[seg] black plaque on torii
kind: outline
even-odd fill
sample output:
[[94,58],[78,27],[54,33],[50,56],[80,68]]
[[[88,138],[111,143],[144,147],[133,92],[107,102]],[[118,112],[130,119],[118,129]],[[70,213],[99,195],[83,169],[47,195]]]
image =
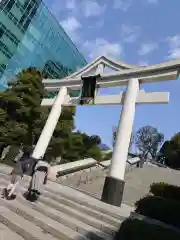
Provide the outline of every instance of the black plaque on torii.
[[101,78],[100,73],[99,75],[91,76],[89,76],[81,77],[83,83],[82,86],[80,100],[79,104],[82,105],[87,104],[91,101],[89,100],[93,100],[94,103],[95,93],[95,92],[97,88],[97,79]]

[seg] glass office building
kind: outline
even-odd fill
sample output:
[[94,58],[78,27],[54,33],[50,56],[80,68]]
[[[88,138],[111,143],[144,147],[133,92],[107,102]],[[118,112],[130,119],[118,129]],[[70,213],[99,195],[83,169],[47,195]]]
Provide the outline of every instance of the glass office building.
[[52,78],[61,78],[70,74],[71,73],[76,71],[77,69],[86,65],[86,61],[68,36],[41,0],[0,0],[0,91],[4,90],[7,86],[8,81],[12,80],[14,75],[23,69],[25,69],[31,66],[36,67],[42,70],[45,77]]

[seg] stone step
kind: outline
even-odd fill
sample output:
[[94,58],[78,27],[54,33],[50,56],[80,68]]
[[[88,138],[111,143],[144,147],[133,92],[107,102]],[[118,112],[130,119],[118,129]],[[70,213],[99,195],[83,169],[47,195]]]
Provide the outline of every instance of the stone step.
[[21,205],[25,205],[34,210],[54,220],[75,231],[76,231],[81,234],[86,236],[90,233],[93,233],[96,238],[99,239],[104,239],[111,240],[112,238],[118,229],[119,228],[114,229],[114,231],[111,229],[110,231],[109,229],[105,231],[104,230],[103,224],[102,223],[102,228],[100,231],[99,229],[80,221],[76,218],[75,218],[70,215],[65,214],[40,202],[34,203],[27,202],[23,197],[18,197],[17,199]]
[[[113,240],[116,232],[118,230],[122,220],[131,212],[128,207],[126,212],[124,206],[120,208],[106,204],[91,196],[72,188],[49,181],[39,199],[36,203],[32,203],[26,200],[23,195],[27,190],[30,178],[26,177],[21,182],[17,189],[17,195],[16,199],[12,201],[8,201],[4,198],[0,198],[0,224],[4,224],[4,233],[14,235],[14,237],[9,237],[6,239],[21,240],[76,240]],[[10,177],[7,173],[0,173],[0,188],[7,187]]]
[[[102,211],[105,209],[102,209],[96,205],[94,204],[88,204],[88,202],[80,200],[77,199],[79,198],[73,198],[68,196],[70,195],[66,195],[59,193],[59,194],[52,191],[49,191],[45,190],[43,194],[44,196],[54,200],[55,201],[62,204],[72,208],[83,213],[101,220],[102,221],[106,222],[109,224],[116,225],[114,226],[119,226],[119,224],[117,224],[126,218],[122,216],[118,214],[117,213],[116,217],[113,215],[115,214],[108,211]],[[98,202],[102,203],[99,201],[98,201]],[[109,204],[108,208],[110,206]]]
[[73,230],[46,216],[23,204],[22,204],[16,200],[12,201],[9,201],[0,199],[0,204],[2,205],[15,214],[19,217],[19,216],[25,220],[27,220],[41,228],[45,232],[50,234],[56,238],[62,240],[70,240],[79,239],[86,240],[86,237]]
[[101,201],[83,193],[72,188],[55,183],[49,182],[49,183],[45,188],[45,190],[57,197],[59,196],[72,201],[79,204],[90,208],[107,215],[112,217],[120,221],[121,221],[125,218],[127,218],[130,214],[130,212],[134,210],[132,207],[129,207],[129,209],[123,204],[122,203],[121,208],[109,205]]
[[[117,219],[118,220],[123,220],[122,217],[126,218],[127,217],[129,216],[130,212],[129,212],[127,216],[127,210],[125,214],[124,215],[124,211],[121,211],[121,209],[117,207],[112,206],[99,201],[99,199],[96,199],[91,196],[86,195],[86,194],[79,191],[70,187],[53,182],[49,181],[48,180],[48,184],[45,186],[45,190],[55,195],[56,196],[60,196],[68,199],[79,204],[80,205],[86,206],[92,209],[112,217]],[[26,177],[23,182],[23,186],[27,187],[29,183],[29,179],[28,181]]]
[[[41,196],[39,200],[40,201],[35,204],[30,206],[31,208],[33,207],[35,208],[42,213],[42,211],[44,211],[49,208],[52,211],[58,211],[61,217],[61,223],[64,224],[68,220],[70,221],[71,219],[75,220],[71,223],[71,221],[69,224],[77,224],[79,220],[79,227],[81,222],[94,228],[97,230],[96,231],[100,230],[106,233],[107,234],[114,235],[114,231],[115,233],[117,231],[119,226],[120,226],[120,221],[118,226],[114,226],[95,218],[85,214],[72,208],[55,201],[53,199],[42,196]],[[17,199],[23,203],[29,204],[28,203],[28,202],[21,197],[20,197]],[[40,207],[38,207],[43,205],[45,207],[41,208]],[[5,187],[1,185],[1,188]],[[10,203],[12,202],[8,202],[6,203]],[[24,192],[23,190],[22,193]],[[48,215],[49,217],[49,212]],[[64,220],[63,218],[64,215]]]
[[[75,218],[91,226],[101,230],[109,234],[110,232],[110,234],[118,229],[115,227],[92,217],[81,212],[68,206],[64,205],[59,202],[52,200],[54,199],[48,200],[50,199],[43,196],[42,196],[40,200],[43,203],[57,210]],[[120,226],[120,221],[119,224]]]
[[[48,192],[44,195],[47,197],[51,198],[53,196],[53,201],[54,200],[62,204],[70,207],[86,214],[93,217],[98,219],[109,224],[114,226],[119,227],[120,223],[120,220],[117,220],[117,218],[112,217],[108,215],[102,213],[98,211],[83,205],[78,204],[80,203],[73,202],[73,201],[63,197],[57,196]],[[124,218],[123,216],[121,220],[125,219]]]
[[[60,191],[53,191],[50,187],[46,187],[44,192],[43,195],[61,203],[74,208],[78,210],[79,212],[81,209],[82,213],[84,210],[87,215],[87,213],[94,217],[97,217],[105,222],[107,221],[107,223],[112,224],[112,221],[116,222],[114,226],[118,226],[118,222],[122,221],[127,215],[125,214],[126,216],[123,216],[123,211],[122,214],[118,213],[118,214],[113,211],[113,206],[108,205],[103,203],[98,200],[93,199],[97,201],[93,204],[92,200],[93,198],[88,196],[90,199],[90,201],[82,198],[81,196],[86,196],[85,194],[74,190],[75,189],[68,188],[68,190],[73,191],[72,194],[77,195],[81,194],[80,195],[80,197],[71,197],[70,194],[64,194],[61,188],[61,186],[62,185],[57,184]],[[5,180],[7,181],[9,179],[7,175],[0,175],[0,181]],[[28,183],[23,181],[21,185],[27,188],[28,187]],[[74,203],[73,207],[72,203]],[[103,207],[102,209],[102,205],[104,205]],[[62,187],[66,187],[64,186],[62,186]],[[116,208],[116,209],[120,210],[117,208]]]
[[43,231],[40,227],[37,226],[33,223],[27,220],[3,206],[0,206],[0,222],[4,224],[6,226],[12,231],[16,232],[19,235],[26,240],[59,240],[48,233]]
[[26,240],[23,238],[15,232],[10,230],[8,227],[1,223],[0,224],[0,239],[3,240]]
[[[98,213],[97,211],[95,216],[91,216],[89,213],[91,212],[91,209],[88,209],[88,214],[83,212],[83,206],[78,208],[77,210],[74,206],[79,204],[73,204],[73,201],[71,205],[71,206],[66,205],[66,204],[68,200],[63,198],[57,197],[54,195],[45,191],[45,196],[42,195],[39,200],[39,202],[40,202],[63,213],[71,216],[91,226],[110,234],[114,233],[120,225],[121,221],[118,221],[118,220],[100,213],[99,211],[99,216],[97,219]],[[4,186],[7,186],[7,181],[5,180],[0,179],[1,188],[4,188]],[[105,222],[103,218],[112,220],[115,225],[111,223],[112,224]],[[25,188],[21,187],[19,187],[19,191],[23,194],[25,192]],[[65,201],[62,204],[61,201]]]

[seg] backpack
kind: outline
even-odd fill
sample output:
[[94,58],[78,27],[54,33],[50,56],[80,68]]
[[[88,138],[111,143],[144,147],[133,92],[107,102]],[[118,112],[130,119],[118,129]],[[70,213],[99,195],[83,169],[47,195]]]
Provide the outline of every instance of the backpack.
[[34,169],[37,162],[37,160],[31,157],[26,157],[28,158],[25,158],[22,160],[21,161],[23,173],[29,176],[32,176],[34,173]]

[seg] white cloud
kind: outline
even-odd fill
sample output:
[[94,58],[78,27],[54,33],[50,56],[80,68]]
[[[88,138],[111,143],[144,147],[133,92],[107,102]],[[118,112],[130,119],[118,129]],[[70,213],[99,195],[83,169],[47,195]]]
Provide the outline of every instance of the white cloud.
[[96,40],[89,42],[91,41],[86,41],[84,45],[84,49],[88,52],[90,58],[92,59],[98,56],[104,55],[107,56],[115,58],[119,58],[119,57],[122,52],[122,48],[120,44],[115,42],[111,43],[106,40],[101,38],[97,38]]
[[50,0],[52,1],[50,9],[51,8],[54,14],[55,13],[60,13],[61,10],[67,10],[71,12],[74,16],[78,16],[83,15],[86,17],[93,17],[101,15],[105,10],[106,8],[106,4],[101,4],[100,5],[99,0]]
[[93,0],[84,0],[82,3],[83,13],[85,16],[86,17],[97,16],[101,15],[104,11],[105,9],[105,5],[100,5],[97,1]]
[[148,3],[157,4],[158,4],[159,0],[147,0]]
[[104,19],[100,19],[100,20],[93,24],[94,25],[89,25],[88,28],[91,29],[99,28],[103,27],[104,23]]
[[81,25],[79,21],[74,17],[70,17],[66,19],[60,22],[60,23],[70,37],[75,41],[79,40],[78,39],[77,30],[81,28]]
[[144,55],[148,54],[152,52],[157,48],[157,44],[153,43],[145,43],[141,45],[139,50],[138,53],[140,55]]
[[138,26],[127,26],[129,25],[122,24],[121,29],[121,34],[123,39],[122,40],[126,42],[131,43],[136,41],[138,37],[140,29]]
[[114,0],[113,4],[113,8],[118,9],[120,9],[125,12],[130,8],[132,4],[132,0]]
[[66,0],[66,8],[70,9],[74,9],[75,8],[77,3],[76,0]]
[[168,37],[167,40],[169,44],[169,54],[168,58],[172,59],[176,58],[180,58],[180,35],[176,35],[172,37]]

